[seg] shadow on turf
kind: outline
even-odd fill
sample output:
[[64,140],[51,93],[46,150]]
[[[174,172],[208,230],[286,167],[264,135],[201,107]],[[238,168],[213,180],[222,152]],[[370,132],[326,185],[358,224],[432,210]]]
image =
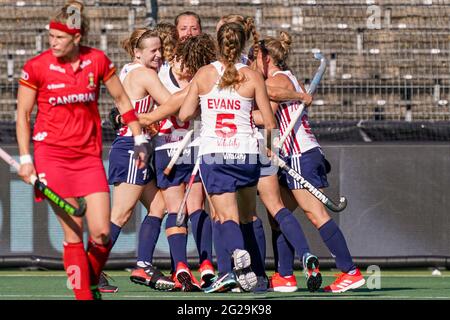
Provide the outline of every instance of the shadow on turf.
[[309,298],[336,297],[350,296],[365,297],[377,297],[377,293],[384,293],[392,291],[399,291],[412,290],[415,288],[399,287],[389,288],[374,289],[362,288],[355,290],[342,293],[327,293],[319,291],[320,292],[311,293],[306,290],[301,290],[294,292],[289,295],[278,294],[269,296],[262,294],[261,297],[255,297],[255,299],[262,299],[267,300],[284,298],[289,299],[301,297]]

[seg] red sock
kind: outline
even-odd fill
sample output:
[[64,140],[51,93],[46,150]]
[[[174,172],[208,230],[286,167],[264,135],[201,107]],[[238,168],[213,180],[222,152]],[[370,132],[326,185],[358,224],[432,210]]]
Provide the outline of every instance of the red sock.
[[79,242],[80,243],[64,243],[64,254],[63,252],[64,267],[68,276],[70,282],[72,286],[75,297],[78,300],[93,300],[92,293],[90,289],[90,274],[89,265],[86,252],[83,243]]
[[91,281],[91,285],[98,285],[100,275],[107,260],[110,252],[112,248],[112,244],[110,240],[106,245],[99,244],[95,242],[89,237],[88,244],[87,255],[90,267]]

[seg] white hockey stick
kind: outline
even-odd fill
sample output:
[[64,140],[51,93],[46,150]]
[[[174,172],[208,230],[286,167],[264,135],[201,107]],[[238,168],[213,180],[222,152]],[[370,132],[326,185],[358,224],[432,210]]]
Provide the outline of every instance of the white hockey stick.
[[[319,52],[314,53],[314,59],[320,60],[320,65],[307,91],[308,94],[313,95],[315,92],[325,72],[327,64],[327,59]],[[277,148],[281,148],[287,138],[293,129],[301,115],[305,106],[303,102],[299,109],[294,113],[288,126],[283,135],[279,140],[274,142],[274,144]]]
[[181,141],[176,151],[173,155],[169,163],[163,172],[166,176],[169,175],[174,165],[175,165],[181,154],[188,144],[189,143],[194,130],[189,130]]

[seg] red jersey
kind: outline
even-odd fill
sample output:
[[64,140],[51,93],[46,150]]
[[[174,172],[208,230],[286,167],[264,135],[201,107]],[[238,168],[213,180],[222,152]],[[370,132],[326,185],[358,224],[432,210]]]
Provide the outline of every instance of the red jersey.
[[100,81],[106,82],[115,72],[115,66],[102,51],[88,47],[80,46],[79,52],[80,66],[75,72],[70,63],[62,62],[52,54],[50,49],[27,61],[23,69],[19,84],[26,86],[37,91],[37,99],[38,111],[33,136],[34,143],[44,143],[55,146],[69,148],[78,153],[88,154],[101,156],[102,145],[101,120],[97,103],[99,95]]

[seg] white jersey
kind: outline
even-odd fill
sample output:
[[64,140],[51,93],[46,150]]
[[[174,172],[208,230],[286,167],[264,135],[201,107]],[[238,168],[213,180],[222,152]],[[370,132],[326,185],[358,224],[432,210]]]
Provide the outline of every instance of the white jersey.
[[[177,148],[179,143],[190,129],[193,124],[193,121],[189,121],[183,122],[178,120],[176,116],[171,116],[165,119],[160,122],[160,129],[158,134],[153,138],[155,145],[155,150],[170,149]],[[171,72],[171,68],[169,64],[165,63],[161,67],[158,74],[159,78],[168,91],[172,94],[176,92],[181,91],[181,88],[179,87],[175,78]]]
[[[131,103],[137,114],[138,113],[147,113],[152,111],[154,106],[155,106],[155,102],[153,98],[149,95],[137,100],[131,99]],[[120,81],[123,83],[128,74],[132,71],[140,67],[144,67],[143,65],[135,63],[129,63],[124,66],[121,71],[119,77]],[[117,135],[122,136],[133,136],[131,131],[126,124],[119,129]],[[143,133],[145,134],[147,138],[151,138],[146,129],[143,129]]]
[[[309,125],[307,108],[304,108],[299,120],[294,127],[282,146],[281,152],[285,155],[299,154],[320,146],[311,130]],[[301,107],[301,101],[295,100],[281,102],[275,115],[276,119],[277,119],[280,131],[280,135],[282,137],[291,120],[291,116]],[[290,71],[279,71],[274,73],[274,77],[277,74],[283,74],[287,76],[293,84],[297,92],[303,92],[303,91],[296,78]]]
[[[221,89],[217,88],[220,77],[209,93],[200,96],[201,110],[201,134],[200,155],[215,153],[239,153],[254,154],[258,153],[258,143],[254,128],[255,128],[251,114],[253,107],[253,98],[247,98],[240,95],[232,88]],[[224,66],[217,61],[212,63],[221,77],[224,72]],[[247,66],[240,63],[235,64],[237,70]]]

